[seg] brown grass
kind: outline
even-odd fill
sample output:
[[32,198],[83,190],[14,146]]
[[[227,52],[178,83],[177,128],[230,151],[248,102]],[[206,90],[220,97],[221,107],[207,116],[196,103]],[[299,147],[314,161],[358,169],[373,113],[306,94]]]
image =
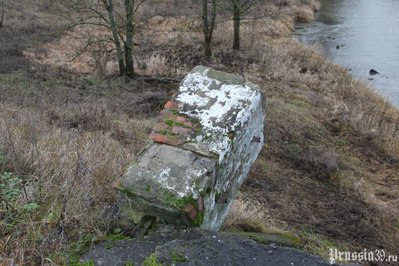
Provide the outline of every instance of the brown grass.
[[[318,7],[315,1],[276,1],[264,7],[271,16],[253,21],[244,21],[242,28],[242,50],[234,53],[230,48],[232,41],[231,22],[220,23],[216,29],[214,41],[214,56],[210,63],[202,57],[202,38],[200,25],[197,18],[190,16],[157,16],[138,26],[137,39],[140,44],[135,50],[138,74],[182,78],[194,65],[203,64],[242,75],[262,87],[267,100],[266,143],[243,188],[239,199],[226,223],[226,228],[261,231],[278,230],[300,236],[305,249],[325,255],[328,246],[362,249],[384,248],[393,252],[399,250],[399,185],[398,181],[399,140],[399,112],[365,84],[353,79],[344,69],[329,62],[316,51],[293,40],[290,36],[295,21],[309,21]],[[111,184],[124,173],[128,164],[146,142],[146,136],[160,107],[178,85],[109,78],[96,74],[97,62],[104,67],[106,75],[115,75],[115,54],[101,55],[89,51],[74,61],[70,61],[75,45],[80,46],[87,41],[75,37],[79,29],[45,44],[40,36],[42,28],[38,27],[30,36],[36,40],[33,45],[22,44],[15,53],[10,47],[3,49],[6,63],[15,67],[0,69],[0,173],[6,171],[21,179],[19,198],[13,202],[14,212],[1,208],[0,215],[3,221],[14,221],[13,225],[0,223],[0,263],[65,263],[65,255],[60,254],[76,243],[85,243],[104,238],[118,216],[114,203],[116,195]],[[2,29],[13,43],[23,43],[16,33],[30,23],[14,24]],[[24,211],[23,205],[30,202],[38,203],[38,208],[30,212]],[[33,13],[32,22],[40,24],[39,15]]]

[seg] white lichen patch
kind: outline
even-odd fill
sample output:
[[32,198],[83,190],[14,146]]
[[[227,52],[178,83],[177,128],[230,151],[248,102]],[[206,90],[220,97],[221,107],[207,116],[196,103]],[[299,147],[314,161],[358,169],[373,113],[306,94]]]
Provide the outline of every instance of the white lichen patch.
[[210,151],[219,155],[219,161],[223,160],[226,154],[231,148],[231,140],[228,134],[235,131],[240,128],[244,127],[255,109],[259,107],[261,100],[261,96],[260,92],[245,84],[240,85],[236,84],[225,84],[218,80],[208,77],[208,69],[203,71],[190,73],[182,82],[176,100],[186,106],[184,113],[196,119],[201,123],[203,136],[198,136],[196,140],[202,144],[205,143],[207,147]]

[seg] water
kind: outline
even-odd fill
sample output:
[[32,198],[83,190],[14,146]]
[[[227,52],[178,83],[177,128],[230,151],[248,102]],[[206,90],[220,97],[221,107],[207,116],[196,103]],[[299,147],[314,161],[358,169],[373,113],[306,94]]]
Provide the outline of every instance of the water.
[[[308,24],[300,24],[297,28],[297,35],[300,40],[310,45],[315,45],[320,46],[327,56],[335,62],[349,69],[354,76],[359,79],[365,80],[375,87],[395,105],[399,107],[399,0],[321,0],[321,8],[317,15],[315,22]],[[381,74],[370,77],[369,73],[370,69],[375,69]]]

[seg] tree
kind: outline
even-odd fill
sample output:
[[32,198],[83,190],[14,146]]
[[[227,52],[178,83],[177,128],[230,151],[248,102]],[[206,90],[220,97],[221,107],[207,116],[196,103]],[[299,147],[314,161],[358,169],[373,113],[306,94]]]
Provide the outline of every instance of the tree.
[[208,12],[208,0],[202,0],[202,12],[203,10],[202,22],[204,38],[204,54],[207,58],[212,56],[212,47],[211,43],[212,41],[212,37],[214,29],[216,17],[216,0],[211,0],[211,10],[209,15]]
[[233,44],[233,49],[235,50],[239,50],[240,48],[240,25],[242,18],[243,15],[247,13],[252,9],[254,8],[256,3],[257,3],[257,0],[228,0],[230,6],[228,9],[232,12],[233,16],[234,29]]
[[109,23],[113,38],[112,40],[115,46],[116,52],[117,52],[118,62],[120,74],[121,76],[126,74],[126,67],[124,59],[124,51],[122,47],[119,35],[118,28],[117,24],[115,19],[114,12],[113,0],[102,0],[102,3],[106,10],[108,15],[108,22],[104,19],[106,23]]
[[57,0],[52,2],[52,5],[55,9],[51,11],[65,18],[72,22],[71,28],[78,25],[90,25],[104,28],[110,31],[111,35],[108,39],[102,41],[107,41],[111,40],[115,47],[118,60],[119,70],[121,76],[125,76],[134,77],[133,43],[135,24],[135,15],[140,6],[146,1],[144,0]]
[[2,0],[1,3],[1,8],[0,23],[0,28],[2,28],[4,19],[5,9],[5,3],[4,1],[6,0]]

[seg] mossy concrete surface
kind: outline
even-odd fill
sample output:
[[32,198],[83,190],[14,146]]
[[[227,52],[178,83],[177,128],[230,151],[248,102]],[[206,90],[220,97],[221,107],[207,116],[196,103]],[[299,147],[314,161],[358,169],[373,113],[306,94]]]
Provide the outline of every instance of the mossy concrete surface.
[[273,239],[265,244],[244,237],[231,234],[210,232],[196,229],[187,230],[173,231],[153,234],[142,240],[137,239],[125,240],[113,243],[111,247],[105,242],[91,248],[89,252],[83,257],[82,261],[93,261],[95,265],[126,265],[127,262],[137,265],[141,265],[145,261],[151,261],[160,265],[269,265],[278,266],[295,265],[310,266],[314,265],[323,266],[331,265],[329,262],[317,256],[312,255],[291,247],[284,247],[276,245]]

